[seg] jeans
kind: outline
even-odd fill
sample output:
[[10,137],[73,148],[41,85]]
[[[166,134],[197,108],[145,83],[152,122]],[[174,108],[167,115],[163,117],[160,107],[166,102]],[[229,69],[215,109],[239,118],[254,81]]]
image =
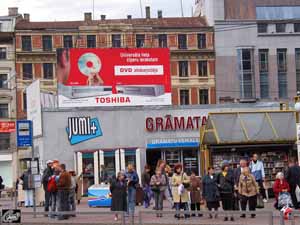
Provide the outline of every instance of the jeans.
[[51,201],[51,193],[46,190],[45,191],[45,202],[44,211],[47,212],[48,212],[50,207]]
[[150,187],[151,186],[146,185],[148,186],[144,186],[143,190],[144,192],[144,207],[147,208],[151,205],[150,204],[152,196],[152,191]]
[[57,200],[58,206],[57,205],[59,214],[58,215],[58,219],[68,219],[68,216],[60,213],[61,212],[65,212],[70,211],[69,193],[69,190],[58,190],[57,196],[58,198],[58,202]]
[[50,217],[53,218],[55,217],[57,210],[57,204],[58,206],[57,199],[58,199],[57,196],[57,192],[51,192],[51,213]]
[[134,215],[136,203],[136,188],[134,187],[128,187],[128,212],[130,215]]
[[26,207],[31,206],[33,206],[33,190],[24,190],[25,194],[25,205]]
[[159,192],[154,192],[155,208],[155,210],[163,210],[163,202],[164,192],[162,191],[157,191]]
[[70,208],[71,211],[76,211],[76,194],[75,190],[71,190],[69,194]]
[[[179,203],[174,203],[175,208],[176,212],[179,212],[181,208],[183,208],[185,212],[185,218],[189,217],[188,211],[189,209],[188,204],[187,202],[181,203],[181,202]],[[175,217],[178,218],[180,218],[180,215],[176,213]]]

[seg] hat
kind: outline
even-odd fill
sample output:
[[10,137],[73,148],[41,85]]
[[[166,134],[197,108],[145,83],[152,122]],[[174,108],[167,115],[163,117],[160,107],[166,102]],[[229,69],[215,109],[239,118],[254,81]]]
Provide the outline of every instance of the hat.
[[53,163],[53,161],[51,160],[49,160],[45,163],[48,164]]

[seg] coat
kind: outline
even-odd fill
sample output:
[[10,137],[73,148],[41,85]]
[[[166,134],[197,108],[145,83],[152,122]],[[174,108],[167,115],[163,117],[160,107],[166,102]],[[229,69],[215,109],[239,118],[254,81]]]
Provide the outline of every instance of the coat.
[[58,183],[57,181],[57,186],[58,190],[70,190],[72,185],[71,176],[69,172],[65,171],[63,171],[59,176]]
[[33,174],[32,176],[31,172],[26,172],[19,178],[22,180],[23,184],[22,187],[23,185],[23,190],[32,190],[33,188]]
[[185,184],[189,184],[190,182],[189,177],[184,173],[179,175],[175,173],[174,174],[172,177],[172,191],[173,199],[174,203],[187,203],[189,200],[189,195],[187,189],[185,189],[181,195],[179,195],[178,190],[179,184],[181,183]]
[[259,187],[256,181],[254,176],[250,174],[249,176],[246,176],[242,174],[240,177],[238,188],[239,194],[243,196],[250,197],[252,197],[258,194],[259,192]]
[[146,187],[150,185],[150,183],[151,177],[149,173],[145,172],[144,171],[141,178],[142,186],[145,187]]
[[122,211],[126,212],[127,210],[127,185],[125,181],[123,182],[117,181],[119,180],[115,180],[111,183],[110,187],[110,191],[112,196],[111,211]]
[[[153,187],[158,188],[161,192],[165,191],[167,187],[167,183],[166,176],[162,175],[159,177],[155,175],[154,174],[151,178],[150,184],[152,188]],[[160,183],[158,186],[157,183]]]
[[44,190],[47,191],[48,183],[49,179],[53,174],[53,169],[51,167],[47,166],[48,167],[44,170],[42,178],[42,182]]
[[190,193],[190,199],[192,204],[196,203],[200,203],[201,201],[201,192],[202,186],[201,182],[199,178],[195,177],[196,178],[190,178],[190,189],[189,187]]
[[225,177],[224,176],[222,172],[218,174],[217,179],[218,186],[219,188],[220,194],[230,194],[234,192],[234,177],[233,172],[229,171],[228,171]]
[[82,173],[81,175],[77,177],[77,182],[76,180],[77,185],[76,196],[76,200],[79,201],[81,200],[83,192],[82,194],[83,189],[82,191],[83,187],[83,180]]
[[277,200],[278,200],[279,195],[282,191],[283,192],[284,189],[287,189],[287,193],[288,191],[289,193],[290,189],[289,185],[286,180],[283,180],[282,184],[280,180],[281,179],[276,179],[275,183],[274,181],[273,189],[276,201]]
[[296,166],[289,167],[287,172],[286,175],[286,179],[289,184],[291,189],[295,189],[298,184],[300,187],[300,167],[298,165],[294,165]]
[[203,190],[202,194],[204,199],[208,202],[215,202],[220,200],[220,195],[219,190],[217,184],[217,179],[215,175],[212,177],[208,175],[206,175],[203,179]]

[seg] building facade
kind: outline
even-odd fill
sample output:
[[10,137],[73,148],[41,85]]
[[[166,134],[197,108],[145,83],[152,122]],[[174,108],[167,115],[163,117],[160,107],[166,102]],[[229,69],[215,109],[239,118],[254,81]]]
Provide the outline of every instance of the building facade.
[[197,4],[201,4],[202,12],[208,19],[209,25],[215,25],[216,67],[216,91],[218,103],[229,102],[279,101],[291,101],[296,94],[300,89],[300,26],[300,0],[281,1],[277,0],[261,0],[257,1],[245,0],[216,0],[210,1],[202,0]]

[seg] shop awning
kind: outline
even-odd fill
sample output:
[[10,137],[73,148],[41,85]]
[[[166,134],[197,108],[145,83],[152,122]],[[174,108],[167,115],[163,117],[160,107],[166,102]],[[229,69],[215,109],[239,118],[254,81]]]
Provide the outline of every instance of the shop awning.
[[240,144],[274,143],[294,143],[296,140],[296,126],[295,111],[264,111],[262,112],[237,112],[215,113],[209,113],[207,123],[201,131],[201,144],[208,145]]

